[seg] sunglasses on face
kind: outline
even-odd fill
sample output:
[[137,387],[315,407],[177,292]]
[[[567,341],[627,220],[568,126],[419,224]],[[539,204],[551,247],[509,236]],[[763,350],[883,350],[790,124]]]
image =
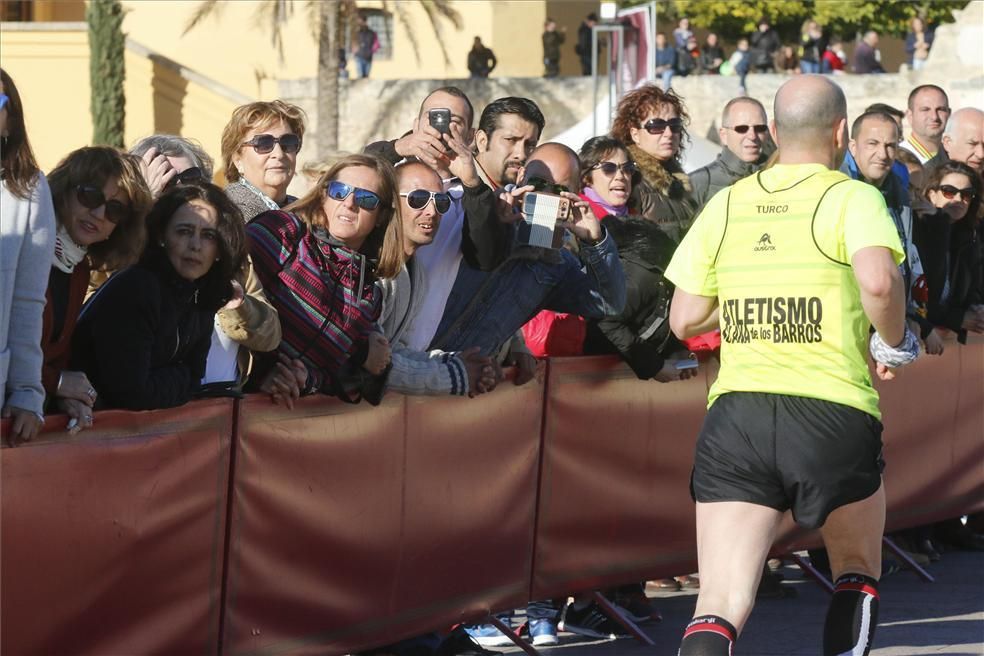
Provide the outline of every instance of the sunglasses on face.
[[974,192],[972,188],[967,188],[959,189],[951,185],[942,185],[937,188],[942,194],[946,200],[952,200],[959,195],[962,200],[967,203],[972,202],[975,197]]
[[168,181],[164,188],[165,191],[170,190],[180,184],[182,185],[196,183],[205,182],[205,177],[203,171],[198,167],[191,167],[177,174]]
[[751,129],[753,129],[755,133],[762,134],[766,133],[768,130],[768,126],[763,124],[758,124],[754,125],[723,126],[727,129],[730,129],[737,133],[742,135],[746,133]]
[[369,211],[375,210],[378,206],[381,199],[377,194],[371,191],[346,184],[339,181],[329,181],[327,188],[327,195],[334,200],[343,201],[354,192],[356,205],[362,209]]
[[649,120],[642,126],[649,134],[656,135],[663,134],[668,126],[673,134],[680,134],[683,130],[683,125],[682,120],[678,118],[674,118],[667,120],[654,118]]
[[7,105],[9,101],[9,97],[6,94],[0,93],[0,110],[1,110]]
[[547,191],[558,195],[569,190],[567,186],[553,183],[538,177],[530,177],[525,180],[521,186],[534,186],[534,191],[539,192]]
[[592,167],[592,170],[600,170],[605,176],[612,177],[620,170],[628,177],[630,177],[639,170],[635,163],[630,161],[619,164],[609,161],[605,161],[599,163]]
[[241,146],[251,146],[257,154],[267,154],[273,151],[276,144],[280,144],[281,148],[285,154],[296,154],[299,150],[301,146],[301,138],[294,134],[285,134],[279,137],[279,138],[269,134],[258,134],[248,141],[242,143]]
[[438,214],[443,215],[448,212],[451,206],[451,198],[449,194],[444,192],[433,192],[421,189],[418,189],[407,192],[401,192],[399,195],[406,198],[408,206],[415,210],[420,210],[424,208],[431,199],[433,199],[435,208]]
[[130,208],[122,202],[113,199],[107,200],[103,192],[100,188],[90,185],[79,185],[76,189],[76,197],[79,203],[88,209],[93,210],[105,205],[104,218],[113,224],[117,224],[126,219],[130,212]]

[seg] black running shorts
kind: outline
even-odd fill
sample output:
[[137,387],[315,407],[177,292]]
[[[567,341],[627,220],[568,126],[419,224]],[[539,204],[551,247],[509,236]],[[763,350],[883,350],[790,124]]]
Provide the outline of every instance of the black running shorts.
[[697,442],[691,488],[692,497],[699,502],[736,501],[753,503],[782,511],[791,510],[796,523],[808,528],[817,528],[823,525],[829,513],[841,506],[865,499],[878,490],[884,465],[882,458],[881,423],[869,414],[849,406],[812,398],[753,392],[730,392],[718,398],[707,413]]

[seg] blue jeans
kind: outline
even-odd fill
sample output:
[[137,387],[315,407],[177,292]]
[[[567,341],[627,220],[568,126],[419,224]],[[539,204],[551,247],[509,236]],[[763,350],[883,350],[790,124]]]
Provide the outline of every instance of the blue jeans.
[[620,314],[625,304],[625,278],[613,239],[607,233],[598,245],[581,247],[580,259],[565,249],[554,252],[561,260],[556,263],[512,257],[493,272],[481,272],[462,263],[449,297],[432,347],[452,351],[478,346],[483,355],[494,355],[521,327],[541,310],[546,309],[575,314],[592,320]]
[[662,89],[665,91],[669,90],[671,85],[671,81],[675,71],[671,68],[661,73]]
[[372,62],[371,58],[367,59],[356,55],[355,58],[359,78],[368,78],[370,73]]
[[800,69],[803,74],[816,74],[820,73],[820,66],[819,62],[805,61],[807,60],[800,60]]

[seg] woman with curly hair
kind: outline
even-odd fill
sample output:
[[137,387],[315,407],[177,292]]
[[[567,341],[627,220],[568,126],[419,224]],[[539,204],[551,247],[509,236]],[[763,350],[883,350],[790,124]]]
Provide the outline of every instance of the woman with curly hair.
[[85,307],[74,335],[72,363],[89,376],[104,406],[140,410],[175,407],[188,402],[199,390],[212,337],[215,313],[233,298],[233,280],[241,273],[246,259],[245,236],[240,213],[220,188],[209,183],[181,185],[163,194],[147,215],[147,244],[138,263],[117,273],[104,284]]
[[73,431],[88,427],[92,421],[92,408],[96,400],[96,389],[83,371],[70,368],[73,336],[93,270],[105,274],[128,266],[137,260],[144,243],[144,219],[151,204],[151,195],[140,170],[139,159],[109,147],[85,147],[71,153],[51,171],[49,178],[57,219],[56,243],[47,292],[42,343],[44,354],[43,379],[50,406],[67,414]]
[[0,404],[3,416],[13,419],[7,436],[12,444],[32,439],[43,424],[44,389],[41,378],[43,353],[40,347],[46,288],[55,235],[55,216],[47,179],[38,167],[26,133],[23,106],[13,80],[0,68],[0,217],[0,269],[4,272],[0,276]]
[[679,243],[694,219],[697,208],[688,176],[683,170],[680,162],[683,143],[690,138],[686,129],[690,119],[681,99],[672,90],[664,91],[655,85],[647,85],[627,93],[619,104],[611,132],[612,136],[628,146],[629,152],[642,174],[642,182],[635,186],[629,203],[630,211],[660,225],[675,243]]

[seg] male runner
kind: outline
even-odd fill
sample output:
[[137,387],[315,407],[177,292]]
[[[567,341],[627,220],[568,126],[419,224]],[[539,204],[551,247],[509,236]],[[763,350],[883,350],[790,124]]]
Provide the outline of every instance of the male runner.
[[866,359],[870,323],[876,330],[870,345],[881,379],[892,379],[892,368],[911,362],[919,352],[916,337],[906,329],[904,291],[898,267],[904,256],[894,225],[878,190],[837,171],[848,143],[845,96],[838,86],[820,75],[799,75],[776,92],[772,132],[779,149],[778,165],[742,180],[714,195],[676,252],[665,276],[677,285],[669,321],[678,338],[690,337],[720,325],[722,333],[721,370],[709,393],[709,410],[697,442],[691,488],[695,499],[701,588],[694,617],[682,639],[679,656],[728,656],[750,612],[763,565],[783,513],[790,509],[799,525],[821,529],[836,583],[824,630],[824,655],[867,655],[877,618],[882,531],[885,517],[878,396],[872,386]]

